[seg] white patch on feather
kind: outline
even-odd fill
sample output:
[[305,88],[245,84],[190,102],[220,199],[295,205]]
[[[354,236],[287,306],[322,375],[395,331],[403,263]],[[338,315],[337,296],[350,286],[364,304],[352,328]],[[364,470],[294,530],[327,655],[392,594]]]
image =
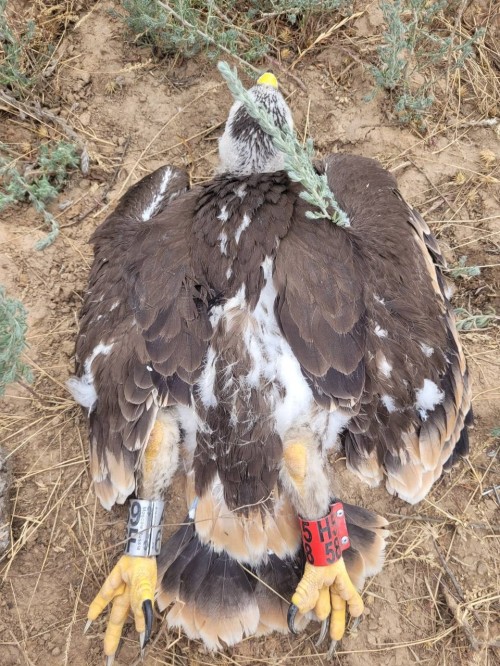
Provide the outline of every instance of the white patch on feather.
[[389,413],[393,413],[393,412],[397,411],[397,409],[394,398],[388,394],[384,394],[381,396],[381,400],[384,405]]
[[228,281],[231,277],[233,272],[231,267],[229,267],[226,272],[226,279],[228,279]]
[[111,312],[116,309],[119,305],[119,301],[115,301],[110,307],[110,312]]
[[235,191],[235,194],[242,200],[245,198],[246,194],[246,184],[242,183]]
[[379,303],[383,305],[385,304],[385,300],[377,295],[375,293],[374,295],[374,300]]
[[[312,392],[302,373],[300,365],[280,330],[274,312],[274,304],[277,292],[273,283],[272,275],[273,259],[267,256],[262,265],[265,283],[254,311],[252,320],[244,331],[244,340],[253,365],[245,381],[251,387],[259,387],[261,382],[274,385],[270,398],[274,406],[275,429],[281,437],[302,417],[310,412],[313,402]],[[278,385],[284,388],[284,396],[280,395]]]
[[141,217],[142,221],[147,221],[151,219],[155,213],[157,209],[161,203],[163,199],[164,194],[169,183],[172,175],[172,168],[167,168],[164,173],[158,190],[155,194],[152,200],[149,204],[143,211]]
[[184,466],[186,471],[191,469],[195,450],[197,443],[197,431],[209,433],[210,429],[201,419],[193,407],[178,404],[176,407],[180,426],[184,434],[183,445],[185,454],[184,459]]
[[107,344],[100,342],[93,350],[89,357],[84,361],[84,373],[79,377],[72,377],[65,383],[76,402],[87,409],[91,412],[94,406],[97,401],[98,397],[94,384],[94,377],[92,371],[92,364],[95,358],[99,355],[108,355],[113,347],[113,343]]
[[421,343],[420,345],[421,349],[425,355],[426,357],[430,358],[434,352],[434,348],[424,343]]
[[241,234],[249,225],[251,221],[250,217],[246,212],[243,216],[242,222],[237,229],[235,233],[235,239],[237,244],[238,244],[241,236]]
[[378,361],[377,366],[379,370],[385,377],[390,378],[393,367],[387,360],[387,358],[383,355],[382,355],[379,362]]
[[382,329],[377,323],[374,330],[374,331],[377,336],[381,338],[386,338],[388,335],[388,331],[384,329]]
[[217,217],[220,221],[225,222],[228,220],[229,216],[226,206],[224,205],[221,209],[218,216]]
[[323,439],[323,446],[327,449],[334,447],[337,441],[338,437],[345,428],[352,417],[338,410],[330,413],[328,416],[326,433]]
[[444,392],[432,381],[428,379],[425,379],[422,388],[417,390],[416,395],[417,399],[415,405],[423,421],[426,421],[428,416],[428,412],[434,409],[436,405],[440,404],[444,398]]
[[222,231],[218,237],[221,253],[226,256],[227,256],[227,247],[228,237],[226,233]]
[[445,282],[444,291],[445,297],[449,300],[451,299],[455,291],[454,286],[452,283],[447,280]]
[[215,351],[212,346],[210,346],[207,353],[204,368],[198,383],[198,387],[200,398],[205,408],[215,407],[217,403],[214,392],[214,386],[216,375],[215,361],[216,357]]

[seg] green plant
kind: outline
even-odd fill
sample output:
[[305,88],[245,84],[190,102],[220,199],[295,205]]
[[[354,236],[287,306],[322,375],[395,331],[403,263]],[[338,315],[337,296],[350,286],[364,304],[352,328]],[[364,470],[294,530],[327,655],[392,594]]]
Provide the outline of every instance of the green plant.
[[273,17],[285,15],[288,22],[293,25],[297,23],[300,17],[305,17],[322,12],[338,10],[345,10],[352,5],[352,0],[324,0],[320,1],[308,0],[268,0],[268,2],[261,2],[257,0],[251,2],[252,7],[248,11],[250,16],[258,17],[263,14],[272,14]]
[[315,170],[312,163],[313,147],[311,138],[306,143],[306,148],[302,147],[295,133],[286,126],[278,128],[270,115],[263,107],[258,105],[239,80],[236,71],[231,69],[226,62],[218,62],[218,68],[225,80],[234,98],[243,104],[248,114],[257,121],[263,130],[270,135],[275,147],[285,154],[285,169],[292,180],[301,183],[305,189],[300,195],[304,200],[320,210],[317,212],[309,211],[305,214],[310,218],[327,218],[340,226],[349,226],[349,220],[345,212],[341,209],[328,186],[326,175],[319,175]]
[[386,28],[382,35],[382,45],[378,48],[379,64],[371,69],[376,84],[379,88],[390,91],[394,101],[394,107],[399,120],[404,123],[416,122],[420,129],[425,129],[425,115],[434,102],[434,89],[436,77],[436,66],[444,63],[451,69],[462,68],[466,59],[473,55],[473,46],[484,36],[484,29],[476,30],[473,36],[466,40],[459,41],[458,37],[453,37],[446,29],[438,27],[438,18],[446,8],[450,12],[457,3],[446,0],[381,0],[379,4],[384,17]]
[[34,21],[26,21],[18,35],[7,20],[6,9],[8,0],[0,0],[0,85],[8,89],[18,98],[24,98],[38,80],[37,73],[49,59],[52,52],[52,45],[37,38],[37,27]]
[[27,329],[26,316],[26,311],[22,303],[15,299],[6,296],[4,288],[0,286],[0,396],[3,395],[8,384],[21,380],[31,381],[32,377],[30,369],[21,359],[21,355],[27,346],[25,338]]
[[7,146],[0,144],[0,180],[4,184],[0,190],[0,211],[15,203],[29,201],[50,226],[50,233],[35,245],[36,249],[43,249],[52,243],[59,233],[57,221],[47,209],[46,204],[55,199],[64,185],[71,170],[79,165],[79,155],[75,145],[61,141],[56,143],[41,145],[34,163],[27,166],[21,171],[19,166],[10,156]]
[[494,322],[500,319],[496,314],[494,310],[485,313],[473,314],[464,308],[455,308],[456,326],[459,331],[469,331],[487,328],[489,326]]
[[173,0],[167,3],[156,0],[121,0],[124,13],[118,15],[135,35],[137,41],[151,46],[161,54],[177,54],[189,58],[204,50],[210,57],[217,57],[220,51],[234,55],[248,63],[258,61],[268,54],[273,40],[265,33],[266,25],[260,19],[267,14],[277,17],[284,16],[290,24],[295,24],[301,16],[323,13],[343,8],[350,4],[350,0],[270,0],[263,2],[242,3],[237,0],[210,0],[206,3],[199,0]]
[[481,270],[479,266],[467,266],[466,264],[467,256],[461,256],[456,266],[449,267],[447,270],[451,277],[455,279],[460,277],[464,278],[475,277],[481,275]]

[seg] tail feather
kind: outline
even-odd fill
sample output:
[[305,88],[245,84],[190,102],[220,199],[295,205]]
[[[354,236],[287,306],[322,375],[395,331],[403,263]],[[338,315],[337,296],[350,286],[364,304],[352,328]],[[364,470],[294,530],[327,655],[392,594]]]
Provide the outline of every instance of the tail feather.
[[162,546],[160,554],[157,559],[159,578],[161,579],[163,575],[182,552],[193,538],[195,534],[193,524],[187,516],[184,524]]
[[182,550],[166,571],[162,580],[161,593],[158,597],[158,604],[161,610],[171,603],[178,600],[182,580],[185,570],[190,568],[192,562],[198,553],[203,546],[197,537],[193,532],[193,537]]
[[213,649],[220,649],[222,642],[230,646],[240,641],[246,636],[252,635],[256,632],[259,620],[259,610],[253,593],[255,584],[250,581],[242,567],[226,553],[217,554],[212,552],[212,563],[203,582],[196,596],[194,607],[194,616],[196,628],[206,645]]
[[[390,532],[384,528],[388,523],[386,519],[373,512],[351,504],[344,503],[346,522],[351,544],[351,548],[343,552],[347,570],[354,584],[358,589],[362,588],[365,578],[376,574],[382,569],[385,555],[386,539]],[[355,579],[360,579],[357,583]]]
[[363,588],[366,577],[366,572],[365,561],[362,555],[355,548],[351,547],[345,551],[344,550],[343,556],[348,573],[351,580],[356,589],[360,590]]
[[[305,558],[299,543],[292,554],[274,553],[269,549],[258,565],[241,564],[234,556],[234,547],[230,553],[204,541],[205,534],[200,538],[195,521],[188,521],[163,546],[158,560],[160,587],[156,598],[161,611],[170,606],[167,616],[168,626],[181,628],[192,639],[200,638],[211,651],[237,643],[247,636],[265,634],[275,631],[288,633],[287,616],[291,598],[303,574]],[[351,547],[344,552],[346,567],[354,585],[360,590],[367,576],[378,572],[383,565],[387,521],[373,512],[350,504],[344,504]],[[246,542],[245,551],[253,547],[253,539],[259,540],[269,525],[277,543],[296,543],[298,528],[297,516],[293,521],[291,505],[287,504],[281,507],[285,514],[278,511],[255,520],[241,519],[244,523],[243,537]],[[296,617],[297,629],[304,628],[310,619],[309,615]],[[238,522],[238,515],[232,514],[233,520]]]
[[175,602],[167,614],[167,621],[170,627],[182,629],[189,639],[195,640],[199,638],[199,635],[196,626],[194,616],[194,606],[186,604],[182,602]]
[[369,510],[344,502],[343,504],[347,523],[348,525],[352,524],[361,527],[373,530],[373,529],[385,527],[388,525],[388,521],[383,517]]
[[[254,594],[259,608],[260,616],[260,624],[257,634],[266,634],[272,631],[277,631],[288,634],[287,615],[289,604],[289,600],[293,594],[300,580],[303,569],[303,558],[301,549],[295,558],[280,559],[276,554],[271,554],[267,562],[255,572],[257,583]],[[308,621],[304,616],[298,616],[296,624],[298,630],[304,628]]]

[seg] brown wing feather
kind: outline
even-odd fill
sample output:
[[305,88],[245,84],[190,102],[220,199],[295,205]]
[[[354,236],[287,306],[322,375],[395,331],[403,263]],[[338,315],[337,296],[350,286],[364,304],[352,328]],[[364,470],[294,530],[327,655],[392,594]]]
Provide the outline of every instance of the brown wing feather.
[[340,406],[352,416],[344,438],[348,465],[372,486],[386,476],[388,488],[410,502],[419,501],[438,477],[459,441],[463,449],[461,434],[470,406],[470,390],[465,363],[456,332],[440,268],[444,263],[436,242],[422,218],[408,206],[399,193],[395,179],[375,161],[351,155],[336,155],[328,158],[319,170],[325,172],[336,199],[349,216],[351,226],[342,230],[326,221],[312,222],[297,215],[276,256],[276,279],[278,290],[277,314],[284,334],[301,365],[319,404],[330,409]]
[[[134,307],[134,283],[141,265],[148,262],[151,252],[148,240],[162,220],[165,235],[172,203],[188,187],[188,179],[183,171],[167,166],[159,169],[141,180],[125,194],[115,210],[95,232],[91,239],[95,255],[80,317],[80,329],[77,341],[77,376],[68,383],[75,396],[89,411],[91,472],[97,493],[103,505],[109,508],[117,501],[122,503],[135,487],[135,472],[141,451],[148,439],[158,410],[158,402],[167,397],[168,386],[150,364],[151,358]],[[178,246],[168,247],[167,239],[163,246],[173,255],[180,252]],[[131,267],[130,255],[137,256],[140,242],[140,259]],[[176,228],[180,221],[176,217],[171,225]],[[174,302],[179,288],[171,295]]]
[[362,284],[358,276],[357,258],[349,235],[343,230],[324,220],[314,222],[299,214],[286,237],[282,240],[276,256],[275,269],[275,281],[278,294],[276,313],[284,334],[300,364],[318,403],[328,408],[345,400],[357,403],[364,389],[365,379],[364,360],[365,350],[365,308],[362,299]]

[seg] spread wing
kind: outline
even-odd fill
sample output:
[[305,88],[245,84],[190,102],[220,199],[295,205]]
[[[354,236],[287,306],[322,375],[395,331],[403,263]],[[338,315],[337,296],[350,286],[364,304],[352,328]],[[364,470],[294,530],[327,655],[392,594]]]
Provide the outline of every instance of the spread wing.
[[[97,493],[103,505],[109,509],[115,502],[122,502],[135,490],[135,472],[144,446],[147,442],[160,404],[190,400],[190,384],[201,359],[202,338],[207,335],[209,325],[204,313],[203,295],[193,281],[186,232],[190,219],[191,194],[187,192],[188,180],[184,172],[169,166],[159,169],[142,180],[127,192],[116,209],[96,231],[92,238],[95,255],[82,310],[77,345],[77,375],[67,383],[77,401],[89,410],[91,472]],[[194,319],[202,323],[190,325]]]
[[386,476],[388,488],[410,502],[420,501],[447,464],[467,452],[467,434],[463,424],[470,410],[470,390],[465,362],[457,336],[440,266],[444,264],[436,243],[423,219],[405,203],[398,191],[394,178],[373,160],[347,155],[334,155],[322,166],[337,200],[349,216],[351,227],[342,229],[329,222],[296,217],[287,236],[281,242],[276,259],[275,279],[278,291],[276,311],[283,333],[297,358],[319,405],[350,417],[344,439],[348,466],[372,486]]

